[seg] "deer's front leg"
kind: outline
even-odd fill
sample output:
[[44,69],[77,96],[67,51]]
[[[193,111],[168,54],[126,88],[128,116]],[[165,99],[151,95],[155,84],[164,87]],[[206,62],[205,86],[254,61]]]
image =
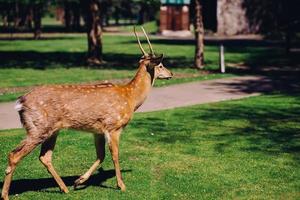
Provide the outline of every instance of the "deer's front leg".
[[95,134],[94,137],[96,150],[97,158],[95,162],[93,164],[89,169],[87,172],[86,172],[75,181],[74,188],[76,189],[77,186],[83,183],[87,180],[89,179],[89,178],[92,174],[97,168],[104,160],[105,156],[105,138],[103,134]]
[[118,187],[123,191],[127,190],[126,189],[126,187],[124,183],[123,182],[120,169],[119,160],[119,137],[122,130],[118,130],[110,133],[106,133],[110,135],[108,137],[107,135],[109,147],[112,157],[112,158],[114,165],[116,174],[117,182]]

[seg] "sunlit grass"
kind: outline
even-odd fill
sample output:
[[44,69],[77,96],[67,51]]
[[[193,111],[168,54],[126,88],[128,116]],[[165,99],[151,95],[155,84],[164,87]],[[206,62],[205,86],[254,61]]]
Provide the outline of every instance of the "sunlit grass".
[[[157,112],[137,114],[121,136],[120,151],[120,160],[127,191],[123,193],[114,189],[116,185],[111,158],[108,152],[103,165],[103,170],[97,171],[85,189],[73,191],[72,187],[73,181],[91,165],[95,158],[95,153],[92,136],[69,130],[60,132],[54,154],[54,165],[70,189],[70,194],[60,194],[58,188],[46,170],[38,161],[38,149],[22,161],[15,174],[11,195],[18,195],[17,199],[164,199],[292,199],[298,199],[300,191],[300,170],[299,161],[300,103],[299,95],[266,95],[242,100],[202,105]],[[6,158],[7,153],[16,146],[24,136],[23,129],[0,131],[0,171],[4,172],[7,163]]]
[[[5,88],[29,86],[33,86],[47,84],[59,84],[82,83],[105,80],[130,78],[135,74],[141,54],[134,36],[118,36],[104,35],[103,40],[103,48],[105,64],[101,67],[93,66],[88,67],[85,62],[87,49],[86,34],[45,34],[43,40],[29,40],[25,39],[9,40],[0,40],[0,54],[1,58],[0,67],[0,89]],[[164,85],[232,76],[233,76],[229,67],[226,74],[221,74],[217,73],[219,64],[218,45],[205,45],[205,69],[212,73],[200,73],[196,70],[191,68],[193,66],[194,48],[194,42],[187,40],[173,40],[151,39],[156,54],[164,53],[165,57],[164,62],[165,66],[171,70],[175,75],[174,79],[167,81],[157,82],[156,86],[162,86]],[[270,61],[269,57],[278,58],[278,52],[265,47],[240,47],[225,47],[225,58],[227,63],[261,62]],[[5,93],[0,94],[0,101],[12,100],[16,95],[11,94],[11,92]],[[147,50],[147,44],[145,40],[142,41]]]
[[[134,36],[111,36],[105,35],[103,41],[104,60],[108,61],[101,68],[95,67],[87,67],[85,61],[85,57],[87,49],[85,34],[70,34],[53,36],[45,34],[46,39],[40,40],[0,40],[0,54],[3,59],[0,64],[0,88],[32,86],[47,84],[56,84],[83,83],[96,81],[116,79],[132,78],[134,75],[138,66],[138,61],[141,55],[136,43]],[[168,82],[165,81],[157,82],[156,86],[202,80],[231,76],[231,74],[199,74],[197,70],[191,68],[193,60],[193,44],[184,45],[180,44],[166,44],[162,43],[158,40],[153,40],[153,45],[157,53],[165,53],[165,64],[175,75],[174,79]],[[216,53],[217,49],[211,47],[207,47],[207,55],[208,69],[217,69]],[[14,100],[15,96],[20,95],[13,92],[8,92],[0,95],[0,101]],[[212,64],[211,59],[216,61]]]

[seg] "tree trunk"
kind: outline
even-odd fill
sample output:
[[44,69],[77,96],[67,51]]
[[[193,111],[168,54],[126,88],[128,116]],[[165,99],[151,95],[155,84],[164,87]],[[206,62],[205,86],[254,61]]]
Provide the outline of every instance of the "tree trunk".
[[107,1],[103,1],[101,4],[101,10],[100,14],[101,24],[102,27],[107,26],[109,26],[109,18],[108,9],[109,5]]
[[285,31],[285,46],[286,54],[289,54],[290,53],[291,43],[291,34],[292,30],[291,32],[291,27],[290,23],[287,23],[287,27]]
[[65,1],[64,6],[64,22],[66,30],[69,31],[71,26],[71,20],[70,7],[70,3],[67,1]]
[[80,8],[78,3],[74,2],[72,5],[73,16],[73,20],[72,25],[74,30],[79,31],[80,29]]
[[19,4],[16,0],[15,4],[15,8],[14,19],[14,27],[16,30],[19,26],[20,21],[21,21],[19,16],[19,12],[20,8],[19,9]]
[[243,0],[217,0],[217,30],[218,34],[223,35],[230,35],[245,34],[253,32],[256,32],[253,30],[251,30],[249,22],[247,17],[246,8],[244,5],[245,1]]
[[34,37],[35,39],[39,39],[41,36],[41,26],[42,10],[42,4],[38,3],[33,5],[33,12],[34,28]]
[[87,27],[88,49],[88,58],[87,60],[89,64],[100,64],[103,62],[102,57],[102,33],[100,15],[101,17],[100,13],[99,2],[93,0],[89,2],[87,14],[87,21],[86,19],[87,25],[86,23]]
[[20,3],[19,6],[19,25],[18,25],[21,29],[24,28],[26,23],[27,10],[26,6],[28,6],[22,3]]
[[28,10],[27,21],[26,19],[27,23],[26,23],[28,28],[31,30],[32,28],[33,15],[33,11],[32,6],[29,6],[29,12]]
[[194,66],[198,69],[203,69],[204,67],[204,30],[202,14],[201,0],[195,0],[195,16],[194,21],[195,35],[196,45],[195,49]]
[[120,9],[118,5],[117,7],[116,5],[114,14],[115,20],[115,25],[119,25],[119,21]]
[[138,24],[140,25],[144,24],[145,14],[145,9],[146,11],[145,7],[146,7],[144,2],[141,2],[140,4],[140,8],[138,18]]
[[8,26],[8,16],[6,11],[3,15],[3,20],[2,18],[3,24],[3,28],[7,28]]

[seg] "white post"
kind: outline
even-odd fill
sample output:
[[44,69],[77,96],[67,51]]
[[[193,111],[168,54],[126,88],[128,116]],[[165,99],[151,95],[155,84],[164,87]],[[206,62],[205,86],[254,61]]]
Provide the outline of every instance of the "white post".
[[219,64],[221,72],[221,73],[225,73],[225,63],[224,52],[224,48],[223,44],[220,45],[219,56]]

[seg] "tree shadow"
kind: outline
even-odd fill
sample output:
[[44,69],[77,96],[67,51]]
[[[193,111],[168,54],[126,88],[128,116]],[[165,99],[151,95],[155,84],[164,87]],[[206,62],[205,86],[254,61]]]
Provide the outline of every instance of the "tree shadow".
[[[19,194],[30,191],[38,191],[42,190],[43,192],[58,193],[60,192],[57,184],[53,178],[42,178],[38,179],[25,179],[13,180],[11,185],[9,194],[13,195],[14,194]],[[117,188],[112,187],[103,185],[104,182],[111,178],[115,177],[115,170],[104,170],[100,167],[97,174],[92,175],[87,181],[80,186],[77,190],[80,190],[90,186],[99,186],[104,188],[117,189]],[[77,176],[64,176],[66,177],[61,177],[66,185],[67,186],[73,186],[76,179],[80,177]],[[123,173],[131,172],[133,170],[121,170],[122,174]],[[58,189],[54,191],[50,190],[47,190],[50,188],[56,188]],[[3,185],[3,182],[0,182],[0,186],[2,189]]]
[[252,94],[257,93],[268,94],[276,92],[291,94],[300,92],[300,83],[299,79],[300,73],[296,73],[292,75],[294,76],[277,76],[273,75],[265,76],[258,76],[257,78],[253,79],[244,79],[246,80],[241,79],[237,81],[225,82],[220,82],[216,81],[216,82],[212,84],[212,87],[222,87],[226,86],[226,91],[223,92],[226,92],[236,94],[236,93],[247,94]]
[[[30,37],[20,36],[14,37],[14,35],[10,35],[12,36],[0,37],[0,41],[35,41],[38,39],[32,38],[34,37]],[[68,36],[56,36],[50,37],[52,36],[46,36],[42,35],[38,40],[53,40],[53,41],[58,40],[63,40],[67,39],[70,40],[74,40],[78,39],[76,37]]]
[[1,63],[0,68],[24,68],[41,69],[60,67],[68,68],[77,67],[84,65],[84,60],[85,54],[80,52],[79,53],[71,52],[73,53],[65,52],[50,52],[22,51],[0,51]]
[[[272,100],[266,95],[264,99],[259,99],[254,101],[248,100],[248,103],[237,101],[226,102],[222,104],[211,105],[202,107],[198,110],[194,107],[188,107],[183,110],[182,109],[166,111],[167,114],[155,115],[133,120],[132,126],[139,127],[143,127],[142,134],[136,134],[136,137],[141,137],[142,140],[151,143],[173,144],[178,143],[182,145],[197,146],[199,141],[213,145],[215,152],[224,154],[229,151],[246,152],[261,153],[269,155],[277,155],[285,153],[290,154],[293,159],[300,163],[300,126],[296,125],[300,123],[300,93],[284,94],[284,100],[289,101],[288,103],[282,101],[281,95],[272,95]],[[172,120],[168,119],[168,116],[172,116]]]
[[[215,150],[220,153],[223,153],[233,147],[239,142],[247,141],[244,145],[239,146],[239,150],[243,151],[264,153],[270,155],[277,155],[283,153],[288,153],[292,155],[295,160],[300,161],[300,145],[299,141],[300,137],[299,131],[300,131],[299,127],[291,125],[285,125],[285,123],[300,123],[299,119],[300,113],[298,109],[300,105],[297,101],[299,102],[300,99],[299,94],[291,96],[295,102],[293,106],[288,107],[272,105],[268,106],[265,102],[261,102],[257,105],[251,105],[229,104],[226,108],[208,109],[196,118],[200,119],[204,119],[208,120],[210,124],[218,124],[221,129],[224,128],[230,132],[228,133],[206,135],[207,139],[216,141]],[[233,120],[248,121],[247,125],[243,127],[239,127],[232,124],[229,125],[221,122]]]
[[[86,29],[85,26],[81,25],[80,27],[75,28],[69,27],[71,28],[67,28],[63,25],[57,24],[43,24],[41,28],[42,36],[44,32],[45,33],[86,33]],[[12,26],[6,27],[0,26],[0,33],[28,33],[33,35],[33,30],[23,27],[19,28],[15,28]],[[134,27],[133,26],[137,24],[133,22],[122,22],[124,23],[120,23],[117,25],[113,24],[114,27],[130,26]],[[117,31],[109,29],[110,26],[102,26],[103,32],[121,32],[117,30],[115,30]]]
[[[248,55],[245,62],[252,70],[256,70],[263,65],[283,64],[289,62],[294,65],[299,63],[299,55],[291,54],[286,56],[280,46],[283,45],[279,42],[272,42],[265,40],[241,39],[224,39],[213,38],[205,40],[206,46],[218,46],[222,43],[225,47],[225,62],[235,62],[234,58],[227,60],[226,53],[233,53],[246,54]],[[73,68],[85,66],[88,66],[86,59],[86,52],[71,52],[59,51],[53,52],[25,51],[9,51],[1,50],[0,55],[1,59],[0,68],[29,68],[36,69],[59,68]],[[136,69],[141,54],[117,53],[104,53],[104,60],[107,62],[98,66],[93,66],[93,68],[120,69]],[[184,54],[180,56],[165,57],[164,63],[168,66],[174,68],[180,68],[189,66],[193,66],[193,55],[188,55]],[[153,44],[178,45],[185,45],[194,46],[194,39],[160,39],[154,38],[150,40]],[[204,64],[218,66],[218,60],[206,59]],[[136,40],[130,40],[128,41],[120,42],[120,45],[135,44]],[[41,38],[47,40],[56,40],[63,39],[65,37]],[[231,72],[232,68],[228,68],[228,73],[240,73],[236,70]],[[251,47],[262,47],[263,49],[259,50]],[[143,39],[142,43],[147,43],[147,41]]]
[[[270,70],[273,66],[280,67],[281,71],[284,69],[286,71],[295,71],[295,68],[300,69],[299,62],[300,64],[300,52],[298,51],[287,54],[285,51],[285,45],[284,41],[280,40],[257,39],[247,38],[228,38],[209,37],[204,40],[205,46],[214,47],[218,47],[222,44],[225,48],[225,63],[231,63],[242,62],[237,60],[237,56],[233,54],[238,54],[245,59],[238,59],[243,61],[242,65],[246,65],[248,67],[247,70],[243,69],[244,70],[227,67],[227,72],[235,74],[255,74],[263,74],[260,72],[268,70],[268,73],[276,70]],[[176,46],[178,45],[183,46],[194,46],[196,42],[192,39],[180,38],[179,39],[175,38],[155,38],[151,39],[151,44]],[[180,57],[172,58],[173,60],[169,63],[174,65],[193,66],[193,61],[192,59],[193,55],[187,57]],[[218,60],[213,60],[209,58],[204,60],[206,65],[208,66],[212,64],[216,66],[218,65]],[[299,41],[295,41],[293,44],[296,49],[300,47]],[[136,42],[132,40],[133,41],[124,41],[123,44],[132,44]],[[147,43],[147,40],[142,40],[142,43]],[[219,49],[215,49],[216,54]],[[286,66],[290,66],[288,70]]]
[[[282,47],[284,46],[284,42],[279,40],[270,40],[262,39],[242,38],[211,37],[206,37],[204,40],[204,44],[208,46],[220,46],[222,43],[224,46],[231,47]],[[195,45],[195,40],[192,38],[169,38],[165,37],[167,38],[151,38],[151,44],[175,45],[181,45],[188,46]],[[131,41],[125,41],[121,43],[123,44],[134,44],[137,42],[133,40],[129,40]],[[147,40],[140,39],[142,44],[147,44]]]
[[[44,33],[84,33],[86,32],[85,27],[82,26],[75,29],[72,29],[68,30],[65,26],[61,25],[54,25],[46,24],[42,26],[41,32]],[[0,29],[0,33],[28,33],[33,35],[33,30],[32,30],[28,28],[14,28],[13,26],[5,27],[1,26]]]
[[[1,59],[0,68],[4,69],[7,68],[24,68],[37,69],[42,70],[50,68],[76,68],[86,66],[87,68],[86,57],[86,53],[82,52],[48,52],[26,51],[0,51],[0,55]],[[138,54],[112,53],[104,53],[103,57],[106,62],[100,65],[91,66],[94,68],[100,68],[121,70],[128,69],[137,69],[139,59],[142,55]],[[164,59],[164,63],[168,66],[175,68],[179,68],[183,66],[191,65],[192,61],[184,56],[178,56]]]
[[[245,65],[242,68],[236,67],[231,68],[231,73],[240,74],[261,75],[267,78],[261,82],[257,82],[257,84],[249,82],[242,83],[243,90],[247,90],[252,91],[256,88],[262,88],[266,82],[266,79],[268,79],[268,85],[272,86],[273,91],[277,91],[287,93],[300,92],[300,52],[293,52],[286,54],[283,49],[279,48],[268,48],[258,52],[251,52],[247,58],[242,65]],[[238,51],[238,49],[231,48],[229,51],[233,52]],[[235,85],[235,87],[239,87],[239,85]],[[263,91],[264,93],[267,91]]]

